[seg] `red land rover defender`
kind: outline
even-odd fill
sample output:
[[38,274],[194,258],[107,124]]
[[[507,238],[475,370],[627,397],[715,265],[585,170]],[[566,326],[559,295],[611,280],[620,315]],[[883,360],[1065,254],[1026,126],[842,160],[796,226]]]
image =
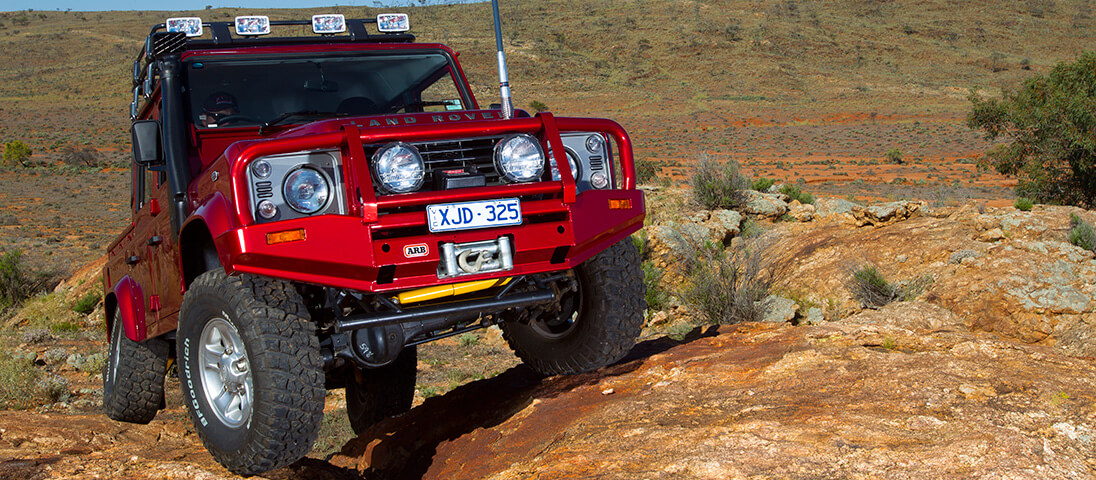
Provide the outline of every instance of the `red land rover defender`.
[[[109,260],[103,272],[110,351],[104,374],[104,409],[112,419],[147,424],[164,404],[164,382],[169,360],[174,359],[192,421],[212,456],[235,473],[254,474],[291,463],[309,452],[322,420],[325,389],[346,388],[349,419],[356,432],[410,408],[415,387],[416,345],[496,324],[522,361],[546,375],[585,372],[618,360],[635,344],[646,307],[637,251],[627,236],[642,227],[645,201],[637,186],[629,136],[611,120],[560,117],[479,107],[452,50],[441,44],[414,43],[404,14],[361,20],[319,14],[310,21],[272,21],[265,17],[237,17],[235,22],[203,22],[197,18],[175,18],[153,28],[134,64],[132,222],[109,247]],[[305,36],[265,35],[273,28]]]

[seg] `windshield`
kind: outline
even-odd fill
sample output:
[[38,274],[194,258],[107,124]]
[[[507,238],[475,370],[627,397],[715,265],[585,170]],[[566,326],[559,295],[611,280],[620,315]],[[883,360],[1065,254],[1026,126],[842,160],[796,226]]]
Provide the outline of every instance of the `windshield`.
[[322,118],[405,112],[421,112],[465,109],[466,104],[455,81],[449,57],[439,52],[424,52],[325,54],[311,53],[307,55],[257,55],[227,59],[213,58],[192,58],[186,64],[186,82],[191,121],[199,128],[209,128],[260,125],[264,123],[301,123]]

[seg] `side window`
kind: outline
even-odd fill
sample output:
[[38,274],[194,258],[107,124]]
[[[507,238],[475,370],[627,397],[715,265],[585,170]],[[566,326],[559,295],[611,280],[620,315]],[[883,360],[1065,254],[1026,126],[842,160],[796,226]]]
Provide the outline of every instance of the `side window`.
[[140,210],[151,199],[154,188],[157,185],[156,172],[151,171],[134,162],[132,163],[133,193],[132,197],[135,201],[132,206],[135,212]]

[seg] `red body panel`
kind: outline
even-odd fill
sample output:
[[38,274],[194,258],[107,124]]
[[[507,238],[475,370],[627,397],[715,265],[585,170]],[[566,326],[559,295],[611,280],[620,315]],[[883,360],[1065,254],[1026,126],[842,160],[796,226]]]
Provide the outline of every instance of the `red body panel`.
[[137,282],[127,275],[120,280],[113,288],[118,302],[118,317],[113,321],[122,321],[126,336],[133,341],[142,341],[147,337],[144,304],[144,295],[141,287]]

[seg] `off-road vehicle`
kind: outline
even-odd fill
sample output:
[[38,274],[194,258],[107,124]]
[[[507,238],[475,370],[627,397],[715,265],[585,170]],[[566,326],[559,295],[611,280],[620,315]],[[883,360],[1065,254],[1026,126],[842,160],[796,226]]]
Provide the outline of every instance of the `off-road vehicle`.
[[637,250],[627,236],[643,226],[644,198],[637,189],[630,139],[615,121],[514,112],[509,99],[500,41],[503,104],[481,109],[452,50],[441,44],[415,43],[405,14],[386,14],[366,20],[319,14],[310,20],[274,20],[256,15],[219,23],[179,17],[153,27],[133,65],[131,223],[109,247],[109,260],[103,272],[110,352],[104,374],[104,409],[113,420],[148,423],[164,405],[165,374],[173,361],[191,419],[212,457],[236,473],[254,474],[291,463],[309,452],[321,423],[326,389],[345,388],[350,422],[356,432],[410,408],[414,393],[417,345],[496,324],[523,362],[547,375],[585,372],[618,360],[635,344],[646,306]]

